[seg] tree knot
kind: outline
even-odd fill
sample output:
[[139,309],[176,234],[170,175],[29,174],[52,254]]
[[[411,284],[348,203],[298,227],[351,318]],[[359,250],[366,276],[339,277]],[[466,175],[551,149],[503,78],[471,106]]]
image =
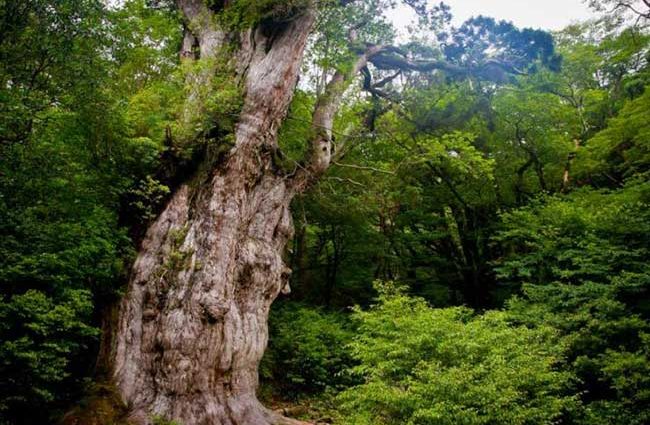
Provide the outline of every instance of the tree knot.
[[200,303],[204,313],[211,322],[216,322],[222,320],[227,313],[231,309],[229,305],[222,301],[208,298],[204,298]]

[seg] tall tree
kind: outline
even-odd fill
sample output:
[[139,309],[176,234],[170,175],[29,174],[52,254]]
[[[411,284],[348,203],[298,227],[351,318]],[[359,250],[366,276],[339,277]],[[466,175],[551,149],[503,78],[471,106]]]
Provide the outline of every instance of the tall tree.
[[[277,1],[228,1],[176,0],[185,22],[181,57],[188,70],[184,104],[178,125],[169,128],[168,135],[173,145],[189,153],[197,167],[174,191],[167,205],[147,231],[134,264],[112,341],[108,341],[114,380],[120,395],[131,410],[130,419],[137,424],[149,424],[155,415],[189,424],[266,424],[291,422],[265,409],[256,398],[258,379],[257,368],[267,342],[267,317],[272,302],[281,291],[288,291],[289,270],[282,253],[293,232],[290,204],[295,195],[307,189],[327,171],[336,153],[333,148],[333,123],[347,88],[363,69],[367,88],[376,87],[366,68],[372,63],[377,73],[397,69],[413,72],[443,72],[458,76],[495,73],[495,62],[486,56],[469,64],[444,60],[431,51],[425,53],[393,47],[376,30],[383,25],[375,11],[394,5],[393,1],[374,0],[317,2],[309,0]],[[340,40],[342,59],[325,83],[315,103],[304,157],[293,167],[283,167],[277,137],[294,92],[307,42],[319,17],[340,13],[344,37]],[[515,46],[515,28],[498,28],[496,38],[513,47],[508,51],[521,56],[522,48],[547,52],[537,39]],[[428,20],[432,17],[417,0],[406,1]],[[512,71],[515,65],[502,59],[504,73]],[[476,29],[484,34],[491,29],[477,24]]]

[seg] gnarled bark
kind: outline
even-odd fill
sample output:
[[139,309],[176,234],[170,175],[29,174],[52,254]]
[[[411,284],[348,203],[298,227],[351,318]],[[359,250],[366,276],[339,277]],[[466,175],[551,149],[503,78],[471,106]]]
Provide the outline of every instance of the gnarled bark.
[[[120,307],[117,329],[111,343],[112,378],[119,394],[130,410],[130,420],[139,425],[149,425],[155,416],[189,425],[265,425],[277,423],[299,423],[281,417],[265,409],[255,397],[258,381],[257,368],[267,343],[267,319],[270,306],[281,290],[288,291],[289,268],[284,263],[282,253],[294,230],[288,206],[295,194],[306,189],[328,169],[332,160],[332,125],[346,89],[362,68],[389,48],[382,46],[365,46],[347,70],[337,72],[319,97],[314,110],[309,154],[298,171],[288,176],[273,167],[277,146],[277,131],[285,115],[294,90],[307,39],[314,23],[316,2],[306,2],[303,10],[289,20],[274,23],[263,20],[254,28],[244,30],[220,27],[216,14],[230,6],[231,1],[177,0],[179,10],[183,13],[185,33],[181,53],[183,60],[217,57],[226,45],[234,80],[243,87],[243,107],[234,133],[235,144],[216,167],[208,167],[208,176],[196,177],[176,190],[165,209],[148,230],[132,270],[128,288]],[[199,90],[188,94],[180,122],[192,122],[192,114],[200,99]],[[201,70],[189,83],[209,86],[213,76],[210,70]],[[406,67],[420,69],[423,64]],[[352,1],[340,0],[342,6]],[[429,69],[443,69],[438,64]],[[354,29],[349,38],[354,42]]]
[[[149,424],[157,416],[187,425],[200,424],[221,425],[282,423],[282,419],[263,407],[256,399],[257,368],[267,343],[267,317],[271,303],[282,290],[287,290],[289,270],[282,259],[282,252],[293,231],[289,205],[295,193],[294,187],[273,168],[272,153],[276,146],[277,131],[293,94],[306,40],[315,19],[311,10],[306,12],[280,28],[247,30],[237,35],[239,50],[233,56],[239,79],[244,82],[244,104],[235,133],[235,144],[221,164],[210,171],[207,177],[179,187],[160,216],[149,228],[133,267],[127,291],[120,307],[119,321],[112,348],[114,384],[130,410],[130,420],[137,424]],[[204,18],[210,12],[201,0],[179,1],[191,35],[187,35],[182,55],[188,58],[191,45],[197,42],[201,56],[211,55],[232,36],[212,27],[214,20]]]

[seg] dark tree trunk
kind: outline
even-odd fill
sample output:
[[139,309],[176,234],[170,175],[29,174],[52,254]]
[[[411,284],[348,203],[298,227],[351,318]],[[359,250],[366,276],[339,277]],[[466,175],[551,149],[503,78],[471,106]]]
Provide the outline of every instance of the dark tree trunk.
[[[235,131],[235,143],[225,159],[201,181],[182,185],[176,190],[163,212],[148,230],[132,269],[127,291],[121,304],[116,332],[112,342],[112,378],[123,400],[130,409],[130,419],[137,424],[149,424],[157,416],[187,425],[271,424],[288,422],[263,407],[256,398],[258,379],[257,368],[267,343],[267,318],[271,304],[280,292],[288,289],[289,269],[281,258],[285,245],[292,236],[293,228],[289,205],[298,187],[274,168],[272,158],[277,145],[277,130],[285,114],[295,87],[306,41],[314,20],[313,12],[308,10],[289,23],[268,32],[258,28],[237,34],[239,50],[233,56],[239,78],[244,88],[244,106]],[[186,36],[182,57],[191,56],[190,47],[197,46],[202,57],[213,55],[234,35],[219,31],[206,16],[209,11],[201,0],[178,1],[193,34]]]

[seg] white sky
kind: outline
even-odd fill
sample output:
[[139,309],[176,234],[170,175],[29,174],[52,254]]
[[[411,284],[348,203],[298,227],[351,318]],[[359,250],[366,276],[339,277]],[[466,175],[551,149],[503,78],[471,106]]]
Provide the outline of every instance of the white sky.
[[[558,30],[573,22],[588,19],[594,16],[582,0],[444,0],[451,8],[451,12],[454,17],[453,22],[457,26],[471,16],[483,15],[493,17],[498,20],[504,20],[511,21],[519,27],[529,27],[550,30]],[[391,18],[400,27],[408,24],[412,18],[412,13],[402,6],[392,14]],[[428,0],[432,3],[439,3],[441,0]]]

